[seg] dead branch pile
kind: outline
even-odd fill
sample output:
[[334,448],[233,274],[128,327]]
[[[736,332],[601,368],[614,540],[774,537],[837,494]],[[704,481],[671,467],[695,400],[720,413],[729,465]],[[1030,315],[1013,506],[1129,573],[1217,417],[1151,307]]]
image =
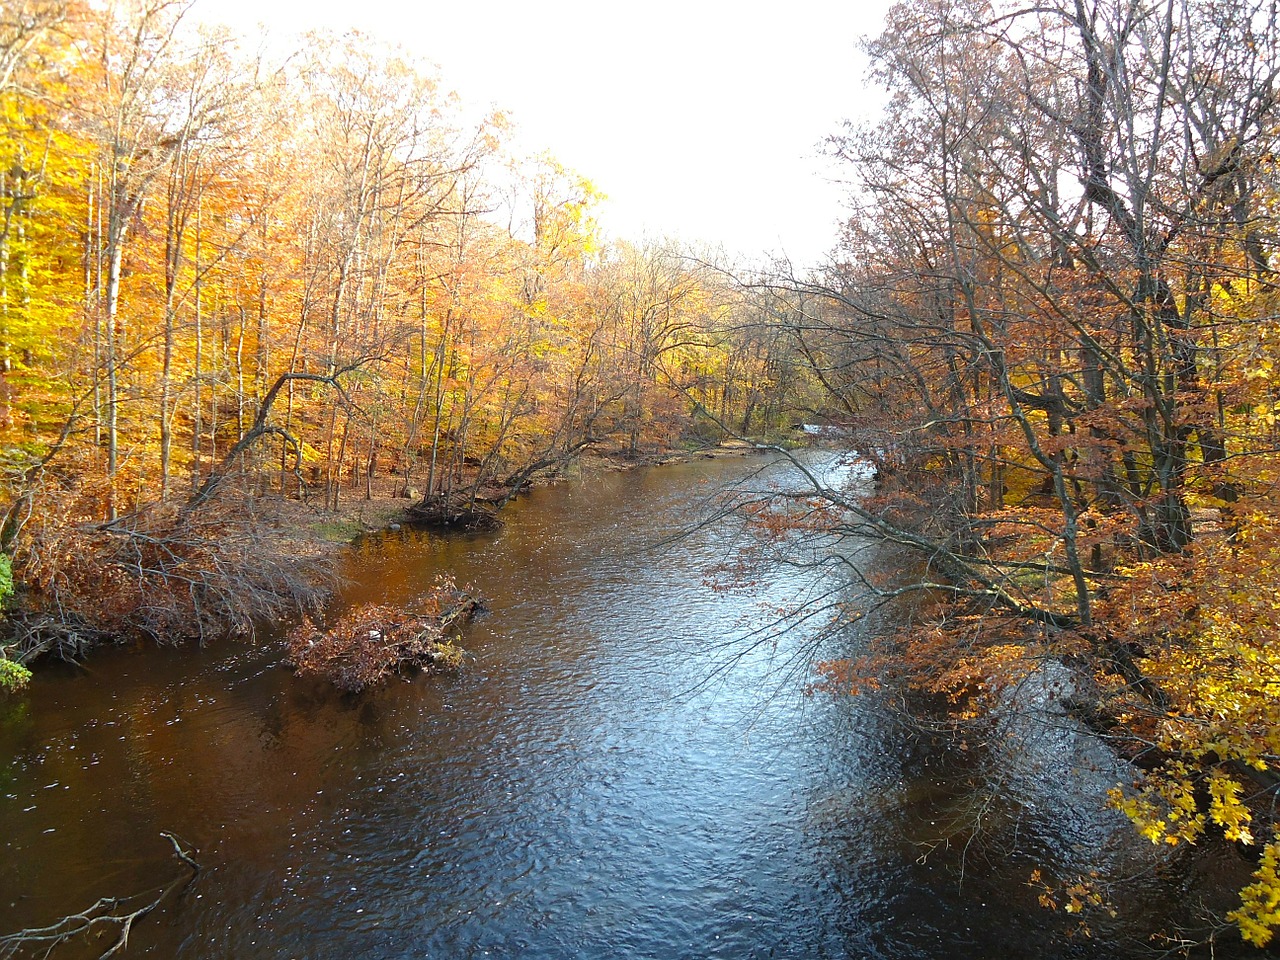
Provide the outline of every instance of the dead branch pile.
[[416,525],[432,528],[458,530],[474,532],[498,529],[502,524],[494,507],[476,498],[457,495],[436,495],[425,498],[408,509],[407,514]]
[[347,611],[326,630],[307,617],[287,637],[288,661],[300,676],[315,676],[325,679],[344,692],[357,693],[394,675],[418,670],[437,671],[458,669],[463,652],[446,638],[449,630],[473,615],[480,605],[477,599],[446,578],[439,581],[414,612],[379,604],[362,604]]
[[15,559],[25,591],[17,610],[9,616],[15,655],[27,662],[47,652],[77,658],[87,647],[107,639],[151,638],[165,643],[229,635],[252,636],[263,623],[295,618],[320,606],[335,583],[331,559],[303,555],[284,538],[269,505],[227,489],[224,497],[208,499],[197,512],[162,504],[147,507],[103,524],[70,514],[49,513],[28,525],[24,547]]

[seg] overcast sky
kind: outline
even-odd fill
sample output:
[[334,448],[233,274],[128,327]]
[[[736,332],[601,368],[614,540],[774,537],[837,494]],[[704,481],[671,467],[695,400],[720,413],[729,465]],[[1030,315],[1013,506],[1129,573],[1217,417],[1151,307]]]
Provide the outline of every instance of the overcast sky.
[[495,106],[511,113],[522,146],[532,152],[545,149],[596,184],[609,197],[598,218],[610,237],[635,240],[671,236],[744,254],[785,253],[800,265],[816,262],[834,242],[844,189],[831,181],[840,174],[821,157],[821,141],[839,128],[842,119],[865,112],[878,98],[862,86],[866,63],[857,46],[860,35],[878,33],[888,0],[800,0],[766,5],[745,0],[643,0],[634,4],[596,0],[421,0],[198,0],[195,14],[248,32],[263,23],[276,38],[316,28],[359,29],[395,43],[440,66],[445,84],[475,107]]

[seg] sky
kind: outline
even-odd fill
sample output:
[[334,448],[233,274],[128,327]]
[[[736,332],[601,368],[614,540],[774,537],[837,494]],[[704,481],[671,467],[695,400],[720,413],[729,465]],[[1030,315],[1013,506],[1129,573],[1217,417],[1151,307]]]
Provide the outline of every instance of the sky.
[[591,180],[607,196],[597,218],[609,238],[636,241],[669,237],[755,259],[767,254],[788,256],[798,267],[817,264],[834,243],[847,187],[838,182],[845,174],[822,154],[822,142],[849,117],[866,115],[879,98],[863,86],[866,64],[858,38],[879,32],[888,0],[790,0],[785,4],[745,0],[644,0],[635,4],[604,0],[340,0],[199,0],[193,14],[251,34],[263,25],[276,40],[313,29],[362,30],[439,65],[444,83],[476,111],[493,106],[507,112],[516,125],[517,145],[531,153],[547,150],[563,164]]

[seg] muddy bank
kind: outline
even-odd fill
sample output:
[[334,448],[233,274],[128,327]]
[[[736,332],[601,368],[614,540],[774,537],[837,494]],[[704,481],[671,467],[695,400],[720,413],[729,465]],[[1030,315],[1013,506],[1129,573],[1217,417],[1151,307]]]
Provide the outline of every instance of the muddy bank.
[[[430,524],[429,503],[414,491],[406,498],[402,478],[387,476],[341,491],[337,509],[326,509],[319,494],[305,500],[252,494],[227,483],[195,511],[184,511],[180,506],[157,504],[114,523],[69,531],[72,561],[51,578],[28,582],[6,612],[7,632],[0,655],[5,662],[25,666],[43,658],[80,661],[94,648],[121,642],[173,644],[232,636],[254,639],[266,627],[293,622],[324,607],[338,583],[335,568],[351,543],[367,534],[411,524]],[[446,529],[483,529],[498,526],[497,512],[518,493],[568,477],[622,471],[638,467],[751,454],[757,446],[742,440],[703,449],[654,451],[639,455],[596,449],[512,488],[482,487],[475,496],[442,503]],[[15,677],[18,686],[28,681],[24,670]]]
[[[336,511],[297,500],[281,501],[281,541],[290,551],[319,556],[337,556],[343,548],[363,535],[424,520],[418,507],[425,503],[423,497],[402,497],[403,479],[394,477],[379,477],[366,489],[344,491]],[[746,440],[729,440],[718,445],[688,450],[672,448],[633,455],[625,450],[591,449],[557,471],[536,476],[524,489],[551,484],[565,477],[632,470],[636,468],[751,455],[759,452],[759,446]],[[484,485],[475,499],[484,509],[494,512],[514,491]]]

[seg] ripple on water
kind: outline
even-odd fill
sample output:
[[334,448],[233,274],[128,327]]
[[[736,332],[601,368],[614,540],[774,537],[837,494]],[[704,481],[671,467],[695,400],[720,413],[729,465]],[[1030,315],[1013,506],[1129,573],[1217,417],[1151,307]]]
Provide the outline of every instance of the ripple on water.
[[[0,871],[0,918],[7,929],[49,920],[102,897],[145,889],[175,871],[160,830],[173,830],[197,847],[204,869],[196,886],[158,916],[137,927],[130,946],[141,954],[201,958],[575,957],[732,958],[1090,956],[1088,947],[1065,947],[1059,920],[1039,910],[1025,882],[1037,857],[1070,868],[1086,867],[1117,834],[1095,797],[1112,772],[1061,723],[1028,739],[1029,748],[981,761],[902,726],[873,697],[846,701],[804,697],[805,635],[768,637],[745,650],[740,638],[767,623],[760,604],[785,604],[807,581],[780,566],[747,591],[714,592],[703,584],[706,567],[724,559],[731,528],[706,528],[658,548],[655,544],[687,522],[689,508],[724,484],[769,482],[758,461],[724,461],[593,478],[537,491],[517,505],[501,532],[449,539],[408,533],[368,540],[353,553],[351,599],[407,603],[445,570],[490,600],[490,611],[466,631],[472,662],[458,678],[416,678],[352,700],[297,680],[278,667],[278,650],[237,647],[106,655],[87,673],[41,679],[23,714],[0,722],[7,761],[0,801],[0,834],[16,870]],[[835,455],[815,454],[812,462],[829,477],[865,482]],[[980,836],[958,815],[987,797],[988,833]],[[1092,778],[1047,777],[1066,764],[1095,766]],[[1124,930],[1093,955],[1124,955]],[[997,757],[1002,779],[986,776]]]

